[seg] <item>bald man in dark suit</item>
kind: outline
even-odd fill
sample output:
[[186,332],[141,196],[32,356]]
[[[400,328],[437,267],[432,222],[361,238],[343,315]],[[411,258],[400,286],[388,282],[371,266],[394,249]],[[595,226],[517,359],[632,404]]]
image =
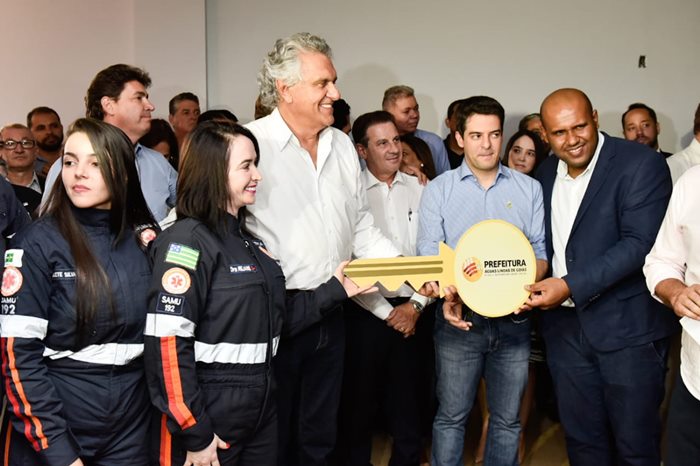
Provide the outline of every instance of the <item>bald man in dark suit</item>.
[[652,247],[667,206],[672,188],[671,178],[663,158],[646,146],[612,137],[599,131],[597,113],[584,93],[575,89],[560,89],[547,96],[541,107],[542,120],[555,156],[545,160],[536,174],[543,187],[548,256],[553,275],[531,286],[530,306],[542,308],[542,330],[567,442],[571,466],[660,465],[660,423],[658,410],[663,397],[668,337],[678,330],[677,321],[648,292],[642,272],[645,257]]

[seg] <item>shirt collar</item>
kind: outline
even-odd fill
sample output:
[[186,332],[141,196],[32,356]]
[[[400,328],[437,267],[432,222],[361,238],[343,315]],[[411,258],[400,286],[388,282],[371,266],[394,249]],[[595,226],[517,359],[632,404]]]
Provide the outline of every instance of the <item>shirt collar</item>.
[[279,111],[276,107],[269,116],[272,128],[272,137],[276,142],[280,151],[283,149],[293,136],[293,133],[281,116]]
[[[273,140],[275,140],[279,150],[283,150],[286,145],[292,140],[296,141],[296,145],[300,145],[296,137],[282,117],[278,108],[275,108],[269,116],[271,122],[272,136]],[[319,134],[319,147],[321,142],[321,141],[332,137],[332,131],[329,127],[325,127]]]
[[[459,179],[462,180],[468,177],[476,178],[475,176],[469,167],[465,159],[456,170],[458,175]],[[501,176],[507,178],[511,177],[510,169],[499,162],[497,168],[498,170],[496,178],[496,183]]]
[[[605,138],[602,132],[598,131],[598,142],[593,156],[591,160],[586,168],[577,178],[581,176],[589,176],[594,169],[599,157]],[[567,165],[563,160],[559,159],[557,167],[557,176],[561,178],[569,179],[573,179],[568,174],[568,169]]]
[[138,158],[143,156],[143,151],[144,147],[139,143],[137,143],[134,150],[135,152],[135,157]]
[[688,147],[693,151],[699,153],[700,153],[700,141],[693,135],[691,142]]
[[[386,183],[379,180],[373,175],[369,169],[365,168],[363,172],[365,177],[365,185],[366,189],[372,188],[372,187]],[[407,182],[406,177],[411,175],[407,175],[400,171],[395,174],[394,180],[392,186],[398,183],[401,184],[406,184]]]

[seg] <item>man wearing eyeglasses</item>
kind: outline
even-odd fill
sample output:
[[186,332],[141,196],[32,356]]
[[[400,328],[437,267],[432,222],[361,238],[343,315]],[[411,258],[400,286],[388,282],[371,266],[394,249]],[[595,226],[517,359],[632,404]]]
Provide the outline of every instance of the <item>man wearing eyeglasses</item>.
[[34,170],[34,165],[36,158],[36,142],[31,132],[26,126],[17,123],[3,127],[0,133],[0,140],[3,141],[1,154],[7,165],[7,178],[11,184],[28,187],[40,194],[43,192],[44,179],[37,176]]
[[45,178],[38,175],[34,169],[36,158],[36,142],[30,130],[24,125],[17,123],[3,127],[0,131],[0,139],[2,143],[0,147],[0,155],[5,162],[7,169],[7,180],[12,184],[18,198],[31,215],[36,209],[41,201],[41,196],[44,186]]

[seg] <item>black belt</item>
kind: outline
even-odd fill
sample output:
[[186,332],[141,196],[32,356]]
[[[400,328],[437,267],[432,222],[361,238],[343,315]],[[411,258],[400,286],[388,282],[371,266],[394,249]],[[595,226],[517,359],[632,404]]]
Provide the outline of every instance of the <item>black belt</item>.
[[497,317],[488,317],[477,313],[467,306],[463,304],[463,315],[465,320],[471,320],[475,316],[484,319],[491,320],[495,321],[503,319],[509,319],[517,314],[511,313],[503,316]]

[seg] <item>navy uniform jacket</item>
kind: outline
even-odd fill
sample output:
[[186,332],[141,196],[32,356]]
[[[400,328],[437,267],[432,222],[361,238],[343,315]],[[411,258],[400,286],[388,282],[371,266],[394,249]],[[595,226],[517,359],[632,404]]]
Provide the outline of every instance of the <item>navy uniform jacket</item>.
[[[590,181],[576,216],[566,248],[566,262],[568,273],[564,278],[569,287],[583,331],[593,347],[601,351],[609,351],[651,342],[668,336],[677,330],[676,318],[662,304],[652,298],[647,289],[642,271],[645,257],[651,249],[664,216],[672,189],[670,174],[665,160],[648,147],[604,134],[604,143]],[[543,188],[548,260],[552,263],[553,253],[551,219],[552,194],[559,158],[549,156],[539,168],[536,176]],[[560,310],[542,311],[543,324],[546,329],[547,318]]]
[[17,198],[11,184],[0,176],[0,233],[3,237],[0,240],[0,257],[4,258],[4,254],[6,245],[6,239],[13,235],[23,227],[32,221],[20,201]]
[[[107,439],[114,434],[114,426],[142,416],[149,406],[142,362],[143,336],[146,314],[146,299],[150,277],[148,257],[140,248],[134,235],[126,237],[115,246],[109,223],[109,211],[73,209],[86,234],[93,252],[106,273],[111,287],[114,313],[107,302],[101,306],[85,339],[79,344],[76,336],[75,293],[75,264],[68,245],[59,232],[52,217],[43,217],[19,233],[11,242],[12,249],[7,250],[2,293],[2,369],[9,390],[7,395],[14,431],[13,441],[28,441],[46,465],[66,466],[80,456],[87,459],[110,447],[94,439]],[[146,456],[147,438],[133,439],[135,445],[142,445]],[[139,435],[146,436],[145,428]]]
[[167,416],[167,428],[175,441],[189,451],[198,451],[210,445],[215,432],[225,441],[232,444],[242,440],[234,437],[234,424],[244,408],[260,410],[270,398],[269,386],[263,389],[267,396],[233,400],[222,392],[236,385],[236,378],[242,374],[271,373],[270,364],[282,336],[292,335],[321,320],[324,314],[338,305],[347,296],[341,284],[333,278],[312,292],[297,293],[288,300],[283,273],[277,262],[261,250],[262,243],[241,230],[238,220],[227,213],[225,234],[220,238],[199,221],[192,219],[179,220],[157,238],[152,248],[153,266],[153,284],[149,294],[145,344],[146,369],[151,397],[157,408]]
[[[1,236],[0,241],[0,267],[4,272],[4,258],[7,240],[24,226],[29,224],[31,220],[22,204],[16,197],[12,185],[0,176],[0,232]],[[0,400],[4,395],[4,383],[0,383]]]

